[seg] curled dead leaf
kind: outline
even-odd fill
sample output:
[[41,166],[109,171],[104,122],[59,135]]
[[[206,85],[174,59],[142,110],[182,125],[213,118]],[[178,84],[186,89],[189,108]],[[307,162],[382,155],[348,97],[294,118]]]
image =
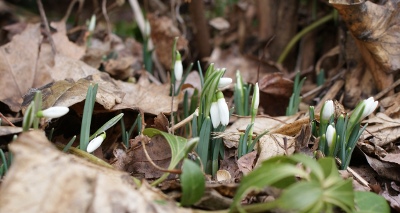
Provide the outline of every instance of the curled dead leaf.
[[[129,174],[112,169],[96,165],[72,155],[62,153],[49,143],[43,131],[30,131],[19,136],[17,140],[9,146],[14,155],[13,164],[5,177],[0,189],[0,199],[1,213],[10,212],[101,212],[105,213],[118,212],[148,212],[151,208],[151,212],[189,212],[178,208],[174,202],[169,201],[161,192],[144,185],[138,190]],[[165,202],[156,202],[161,200]]]

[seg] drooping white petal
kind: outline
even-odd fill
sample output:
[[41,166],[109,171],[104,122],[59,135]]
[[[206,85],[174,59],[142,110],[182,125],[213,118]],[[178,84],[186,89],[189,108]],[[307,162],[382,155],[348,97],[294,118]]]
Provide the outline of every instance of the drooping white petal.
[[335,128],[331,125],[329,125],[326,132],[326,139],[329,146],[330,148],[331,146],[333,141],[336,136],[336,132]]
[[213,102],[211,105],[210,111],[210,115],[212,123],[214,128],[217,128],[221,122],[220,119],[219,111],[218,107],[218,103],[217,102]]
[[219,98],[217,102],[218,102],[218,106],[220,118],[221,124],[227,126],[229,122],[229,109],[227,104],[224,98]]
[[259,105],[259,89],[258,82],[255,84],[253,96],[254,101],[253,105],[253,109],[257,110]]
[[378,105],[378,101],[374,101],[374,99],[375,98],[371,97],[365,100],[364,101],[365,106],[360,120],[361,121],[366,117],[370,115],[376,108]]
[[102,143],[106,137],[106,133],[104,131],[102,134],[96,137],[92,140],[89,143],[87,147],[87,152],[90,153],[94,151],[98,148],[99,148]]
[[174,67],[174,72],[175,78],[178,82],[179,81],[182,79],[183,71],[183,67],[180,53],[177,50],[176,55],[176,57]]
[[322,112],[321,119],[325,121],[328,121],[333,114],[334,112],[334,105],[332,100],[329,100],[325,102],[323,108]]
[[220,78],[218,85],[218,89],[221,89],[227,86],[232,83],[232,78],[225,77],[221,77],[223,78]]
[[37,114],[38,117],[55,118],[61,117],[69,112],[69,108],[68,107],[60,106],[53,106],[55,107],[51,107],[45,110],[39,111]]

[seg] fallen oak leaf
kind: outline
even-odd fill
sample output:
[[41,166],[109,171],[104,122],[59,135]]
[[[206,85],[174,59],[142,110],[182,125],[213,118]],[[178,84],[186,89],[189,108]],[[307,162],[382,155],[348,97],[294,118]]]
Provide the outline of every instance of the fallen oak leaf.
[[51,145],[42,131],[31,131],[20,135],[16,141],[10,144],[10,148],[14,156],[13,163],[2,183],[0,193],[8,196],[0,196],[0,212],[95,212],[147,212],[151,209],[151,212],[189,212],[191,211],[178,208],[174,202],[170,200],[158,190],[148,187],[144,184],[138,189],[129,174],[112,169],[96,165],[72,155],[64,154]]

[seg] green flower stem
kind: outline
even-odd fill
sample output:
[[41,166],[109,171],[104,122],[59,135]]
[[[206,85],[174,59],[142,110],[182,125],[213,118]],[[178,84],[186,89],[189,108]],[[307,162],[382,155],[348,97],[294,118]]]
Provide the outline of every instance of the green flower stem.
[[278,64],[282,64],[285,59],[290,51],[299,40],[305,35],[323,24],[333,19],[334,17],[334,13],[331,13],[329,14],[308,26],[301,31],[293,37],[279,57],[277,61]]
[[[69,150],[70,153],[75,155],[86,159],[92,163],[96,164],[96,165],[104,167],[113,169],[114,167],[109,164],[101,159],[85,151],[72,147],[70,147]],[[62,150],[66,147],[64,145],[60,144],[56,144],[57,148],[58,148],[61,150]]]

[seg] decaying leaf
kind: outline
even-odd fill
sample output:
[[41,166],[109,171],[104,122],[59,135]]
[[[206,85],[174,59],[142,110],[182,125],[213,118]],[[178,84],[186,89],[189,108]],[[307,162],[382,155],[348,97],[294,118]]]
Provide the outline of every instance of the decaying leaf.
[[[20,135],[17,140],[9,146],[14,155],[13,164],[1,185],[0,193],[8,196],[0,196],[0,213],[13,212],[100,212],[106,213],[117,212],[189,212],[189,210],[180,209],[160,192],[144,185],[138,190],[129,174],[93,164],[74,156],[62,153],[48,142],[43,132],[33,131]],[[155,201],[163,201],[162,204]]]
[[4,102],[14,111],[19,111],[20,107],[19,100],[33,86],[35,75],[35,65],[38,57],[40,40],[41,40],[40,28],[39,24],[29,24],[22,33],[13,37],[12,41],[4,45],[0,49],[0,74],[1,78],[0,91],[0,101]]
[[371,140],[375,145],[379,146],[383,146],[393,142],[400,138],[400,119],[393,119],[382,113],[378,113],[373,117],[363,122],[368,123],[367,129],[368,130],[363,133],[364,137],[369,137],[373,136],[373,140]]
[[[68,107],[85,100],[87,89],[90,84],[98,84],[99,88],[96,97],[96,102],[103,106],[107,111],[114,111],[124,109],[133,109],[142,108],[144,112],[153,114],[166,113],[170,113],[171,109],[171,98],[168,94],[168,85],[156,85],[150,84],[146,87],[131,83],[114,80],[108,74],[96,71],[97,73],[75,81],[70,79],[57,81],[53,84],[50,84],[40,89],[43,94],[43,108],[47,108],[53,106],[68,106]],[[32,100],[36,90],[31,90],[24,99],[23,107],[27,107]],[[182,100],[183,94],[174,98],[173,110],[177,110],[179,103]],[[83,112],[83,108],[75,110],[79,113]]]
[[[96,102],[102,105],[105,109],[110,110],[117,104],[121,103],[125,93],[121,91],[115,83],[115,81],[110,78],[108,74],[99,72],[95,75],[91,75],[76,81],[69,79],[65,80],[61,80],[52,84],[50,84],[45,87],[41,89],[43,96],[43,109],[53,106],[66,106],[68,107],[85,100],[88,87],[91,84],[99,84],[98,91],[96,97]],[[28,94],[25,98],[23,105],[25,108],[30,103],[33,98],[35,90],[32,90],[32,93]],[[77,110],[78,113],[82,113],[84,110]]]
[[245,175],[246,175],[253,170],[255,163],[256,158],[257,156],[257,152],[255,151],[253,151],[244,155],[240,158],[238,159],[237,164],[240,171]]
[[172,59],[171,51],[173,46],[174,38],[179,37],[176,48],[176,50],[182,50],[187,48],[188,42],[181,34],[178,28],[174,27],[172,20],[169,18],[164,16],[162,17],[158,17],[152,13],[147,16],[151,26],[151,37],[154,44],[156,53],[158,58],[165,68],[169,69],[171,67]]
[[398,8],[399,1],[397,0],[380,1],[381,3],[374,3],[370,1],[356,1],[356,2],[348,0],[330,0],[329,2],[336,8],[347,25],[350,31],[356,40],[357,45],[374,78],[377,87],[381,90],[389,86],[393,81],[392,77],[390,73],[400,69],[400,61],[399,57],[400,53],[400,39],[398,35],[400,27],[400,12]]
[[15,134],[21,133],[22,131],[22,127],[18,127],[6,126],[0,126],[0,136],[10,135]]
[[262,137],[259,141],[259,146],[258,150],[259,156],[255,167],[256,167],[262,163],[263,161],[275,156],[284,155],[289,155],[293,154],[295,149],[294,144],[294,138],[289,136],[278,134],[267,134]]

